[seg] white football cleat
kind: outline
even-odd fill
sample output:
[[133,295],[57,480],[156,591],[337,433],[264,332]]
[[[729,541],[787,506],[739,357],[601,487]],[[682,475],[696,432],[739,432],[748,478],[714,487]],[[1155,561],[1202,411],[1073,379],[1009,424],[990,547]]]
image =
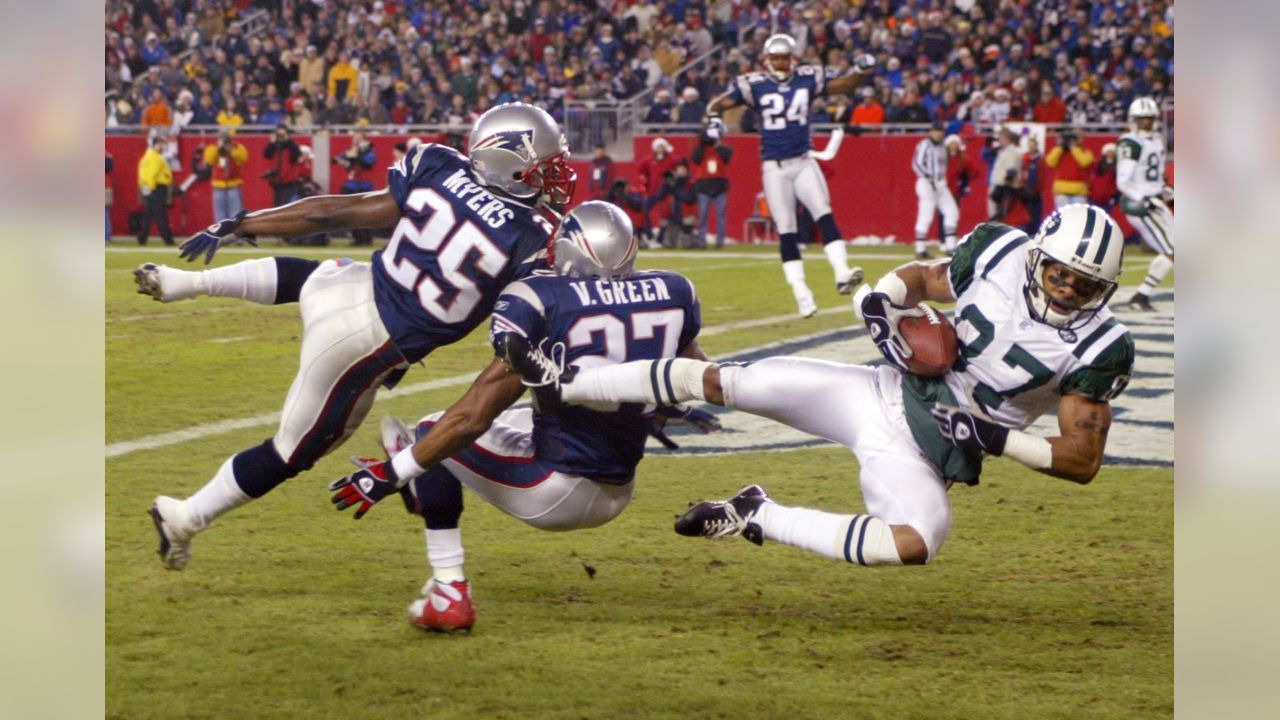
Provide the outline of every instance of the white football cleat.
[[144,263],[133,271],[138,293],[150,296],[157,301],[167,303],[196,297],[200,292],[199,284],[202,276],[198,272],[194,273],[173,269],[161,264]]
[[470,630],[475,622],[477,613],[469,592],[469,583],[465,580],[454,581],[446,583],[437,582],[433,577],[423,587],[423,598],[414,601],[408,608],[411,625],[428,630],[445,632],[457,630]]
[[382,419],[380,430],[381,444],[389,460],[404,449],[414,443],[414,436],[404,422],[394,416],[387,416]]
[[836,283],[836,287],[839,294],[844,295],[850,295],[857,286],[861,284],[864,278],[864,270],[860,267],[854,267],[842,276],[837,276]]
[[818,309],[813,293],[807,287],[801,286],[792,288],[797,302],[799,315],[803,318],[808,318],[812,317],[817,313]]
[[149,511],[159,537],[158,553],[166,569],[180,571],[184,569],[190,558],[190,544],[192,539],[199,531],[190,520],[184,502],[171,497],[158,496]]

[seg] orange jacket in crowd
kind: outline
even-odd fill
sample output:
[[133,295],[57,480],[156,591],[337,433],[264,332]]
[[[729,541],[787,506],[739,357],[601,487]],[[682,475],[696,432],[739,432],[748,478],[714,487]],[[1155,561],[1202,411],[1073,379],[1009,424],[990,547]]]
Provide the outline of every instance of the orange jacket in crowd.
[[149,104],[145,109],[141,119],[141,124],[145,126],[170,127],[173,121],[171,111],[167,103],[161,101]]
[[851,117],[851,124],[870,125],[876,125],[883,124],[885,114],[883,106],[877,102],[873,102],[870,106],[859,104],[854,108]]

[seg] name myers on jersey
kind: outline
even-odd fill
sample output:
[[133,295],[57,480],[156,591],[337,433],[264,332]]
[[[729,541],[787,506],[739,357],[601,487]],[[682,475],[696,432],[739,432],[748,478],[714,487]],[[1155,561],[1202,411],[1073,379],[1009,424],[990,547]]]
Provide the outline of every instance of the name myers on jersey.
[[638,278],[622,281],[597,280],[593,282],[585,281],[576,281],[569,284],[577,295],[583,306],[626,304],[670,299],[671,295],[664,281],[659,278]]
[[455,173],[443,181],[443,186],[461,200],[470,208],[478,213],[483,221],[491,228],[500,228],[516,214],[502,201],[469,179],[465,169],[458,169]]

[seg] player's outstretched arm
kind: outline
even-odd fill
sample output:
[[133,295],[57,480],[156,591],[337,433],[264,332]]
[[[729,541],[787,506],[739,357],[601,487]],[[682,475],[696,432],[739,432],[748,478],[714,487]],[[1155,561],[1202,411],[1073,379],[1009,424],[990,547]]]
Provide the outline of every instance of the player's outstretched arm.
[[849,94],[857,90],[867,78],[873,77],[873,72],[876,62],[874,55],[864,54],[855,59],[853,71],[846,75],[830,80],[827,84],[826,90],[827,94]]
[[430,467],[457,453],[472,443],[489,428],[495,417],[517,400],[524,390],[519,376],[509,371],[503,360],[496,359],[477,378],[464,396],[447,410],[428,434],[386,462],[370,463],[354,473],[336,481],[328,487],[335,492],[331,500],[339,511],[357,505],[354,518],[359,519],[376,503],[399,490]]
[[219,247],[240,242],[249,242],[256,245],[255,236],[265,234],[285,237],[359,228],[380,228],[395,224],[400,214],[399,207],[388,190],[356,195],[330,195],[305,198],[283,206],[247,213],[243,212],[234,218],[223,219],[190,238],[180,246],[180,257],[193,262],[203,254],[205,264],[209,264]]
[[400,208],[388,189],[353,195],[322,195],[305,198],[283,206],[248,213],[240,223],[239,232],[252,235],[296,236],[351,229],[382,228],[394,225],[400,217]]
[[708,105],[705,112],[705,117],[708,119],[715,117],[719,117],[723,112],[743,104],[731,98],[730,92],[725,92],[713,99]]

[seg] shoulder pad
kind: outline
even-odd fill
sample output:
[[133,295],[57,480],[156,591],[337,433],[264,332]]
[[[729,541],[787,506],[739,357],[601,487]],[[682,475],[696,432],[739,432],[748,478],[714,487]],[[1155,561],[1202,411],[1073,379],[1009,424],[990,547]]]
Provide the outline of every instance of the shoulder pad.
[[808,65],[801,65],[796,68],[796,75],[813,75],[817,74],[817,70],[816,66]]
[[744,74],[743,76],[749,84],[757,84],[765,81],[769,79],[767,75],[763,72],[758,71]]

